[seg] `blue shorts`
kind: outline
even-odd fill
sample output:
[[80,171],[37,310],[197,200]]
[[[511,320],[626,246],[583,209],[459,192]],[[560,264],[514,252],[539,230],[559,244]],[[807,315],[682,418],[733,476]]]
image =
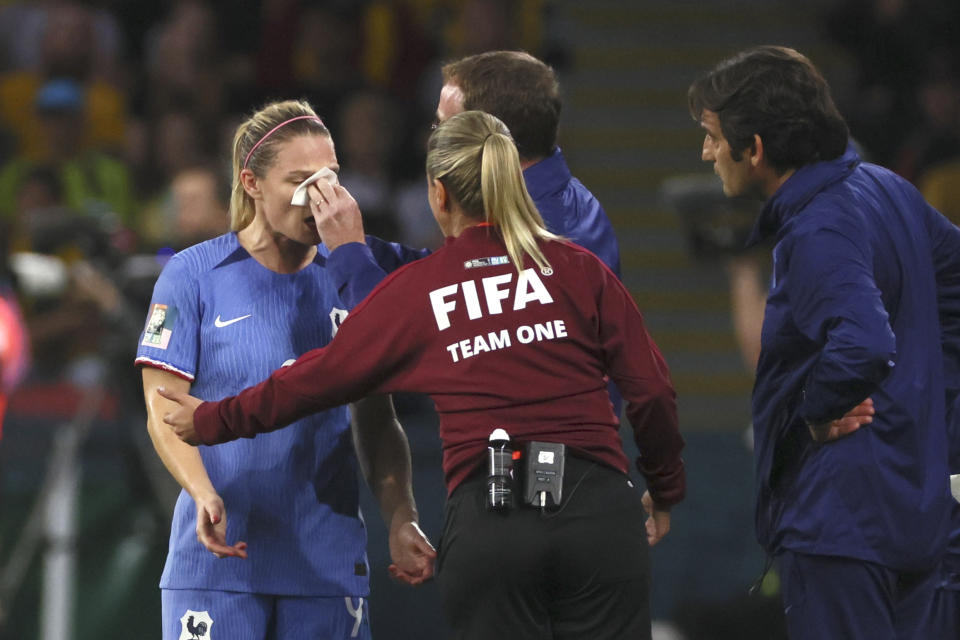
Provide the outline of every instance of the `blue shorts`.
[[223,591],[162,589],[163,640],[296,640],[301,639],[334,640],[349,639],[370,640],[371,636],[367,601],[363,598],[339,597],[307,597],[279,596]]
[[779,556],[784,609],[789,637],[793,640],[913,640],[919,638],[933,638],[925,630],[929,620],[929,609],[939,573],[935,570],[914,573],[900,572],[874,563],[848,558],[805,554],[786,551]]
[[960,638],[960,591],[945,589],[937,589],[931,607],[930,622],[933,630],[929,638]]
[[928,638],[960,638],[960,571],[958,571],[958,559],[955,552],[948,552],[941,566],[941,570],[936,590],[930,606],[930,620],[931,628]]

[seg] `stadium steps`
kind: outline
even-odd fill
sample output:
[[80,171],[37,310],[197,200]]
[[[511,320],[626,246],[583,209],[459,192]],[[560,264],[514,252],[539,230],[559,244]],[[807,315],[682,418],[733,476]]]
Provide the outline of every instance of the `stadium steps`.
[[588,3],[562,0],[558,4],[561,31],[572,50],[573,67],[563,78],[565,107],[560,138],[574,174],[600,198],[610,216],[620,241],[624,280],[644,314],[646,322],[668,360],[679,395],[681,419],[685,430],[742,430],[748,423],[752,377],[743,364],[732,330],[726,277],[721,264],[705,264],[692,260],[678,218],[661,203],[657,194],[664,180],[679,175],[708,173],[711,169],[700,161],[701,132],[686,111],[686,90],[690,82],[724,56],[762,42],[785,44],[805,50],[819,61],[827,53],[817,46],[812,15],[797,17],[796,5],[777,0],[679,0],[669,3],[596,0]]

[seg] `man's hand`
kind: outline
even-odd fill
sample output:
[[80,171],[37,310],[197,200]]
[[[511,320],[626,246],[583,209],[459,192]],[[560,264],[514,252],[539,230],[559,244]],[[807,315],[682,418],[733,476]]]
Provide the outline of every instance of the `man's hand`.
[[331,184],[325,180],[319,180],[306,188],[309,201],[309,207],[313,215],[321,239],[328,250],[332,251],[343,244],[354,242],[365,243],[365,238],[361,213],[355,200],[345,188],[338,184]]
[[433,577],[436,551],[416,522],[409,521],[401,524],[391,531],[389,537],[389,544],[392,562],[388,569],[391,576],[397,581],[413,586],[419,585]]
[[182,441],[195,446],[201,443],[194,428],[193,417],[196,409],[203,401],[186,393],[173,390],[168,390],[164,387],[158,387],[157,391],[159,395],[179,405],[177,409],[164,415],[163,420],[176,434]]
[[808,425],[813,440],[819,443],[825,443],[833,441],[857,431],[862,425],[871,423],[875,412],[872,399],[868,398],[846,413],[842,418],[826,423],[815,425]]
[[645,510],[649,516],[645,523],[649,545],[653,546],[663,538],[670,530],[670,511],[656,506],[648,490],[642,495],[642,503]]
[[198,541],[218,558],[231,557],[247,558],[247,544],[241,541],[233,545],[227,545],[225,536],[227,525],[226,513],[222,499],[216,493],[195,498],[197,514],[196,532]]

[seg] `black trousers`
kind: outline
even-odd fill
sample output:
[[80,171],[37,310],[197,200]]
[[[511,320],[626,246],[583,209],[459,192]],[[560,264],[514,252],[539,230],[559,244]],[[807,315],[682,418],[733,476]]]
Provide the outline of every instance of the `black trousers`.
[[627,476],[602,464],[567,456],[562,504],[545,512],[530,506],[518,506],[504,514],[485,509],[486,473],[477,473],[457,488],[448,500],[438,559],[438,580],[444,612],[457,640],[489,640],[497,638],[559,640],[649,640],[651,636],[649,608],[650,563],[640,491],[631,485]]

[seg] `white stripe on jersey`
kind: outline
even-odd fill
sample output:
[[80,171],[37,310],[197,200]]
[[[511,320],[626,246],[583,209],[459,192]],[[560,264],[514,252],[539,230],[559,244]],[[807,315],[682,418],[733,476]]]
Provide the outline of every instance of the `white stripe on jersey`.
[[154,367],[174,374],[191,382],[193,382],[195,377],[194,375],[161,361],[155,360],[145,356],[140,356],[135,359],[135,365],[145,365]]

